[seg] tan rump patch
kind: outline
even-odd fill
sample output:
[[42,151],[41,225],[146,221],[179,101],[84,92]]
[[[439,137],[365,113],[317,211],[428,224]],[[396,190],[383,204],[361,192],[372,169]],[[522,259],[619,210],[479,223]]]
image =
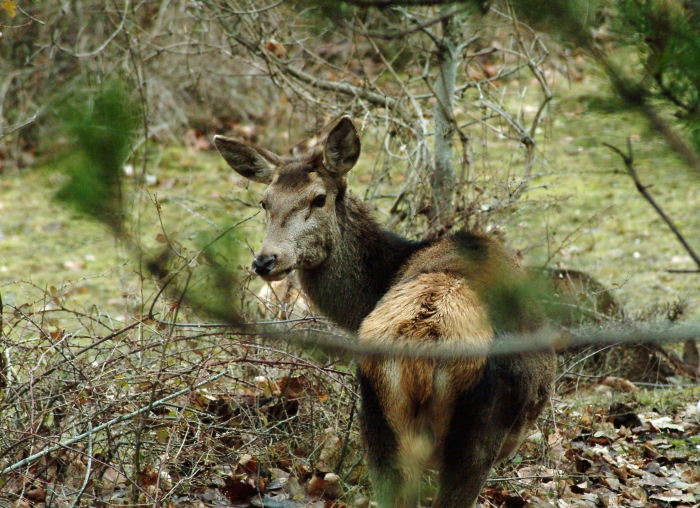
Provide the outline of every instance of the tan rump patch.
[[[379,343],[454,344],[470,344],[481,347],[488,347],[493,335],[486,310],[465,280],[448,273],[425,273],[405,282],[400,282],[390,289],[374,310],[363,322],[359,332],[360,341]],[[467,390],[479,380],[486,359],[483,357],[441,361],[409,358],[383,359],[374,357],[360,360],[360,365],[364,373],[374,384],[388,420],[400,435],[430,432],[439,443],[447,429],[453,401],[456,394]]]

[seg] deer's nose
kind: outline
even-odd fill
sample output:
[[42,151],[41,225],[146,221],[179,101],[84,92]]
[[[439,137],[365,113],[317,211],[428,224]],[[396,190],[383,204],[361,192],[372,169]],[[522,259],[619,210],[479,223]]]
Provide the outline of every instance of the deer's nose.
[[273,269],[276,263],[277,257],[276,255],[270,255],[266,256],[262,255],[254,256],[253,263],[253,270],[256,274],[261,275],[266,275],[270,273]]

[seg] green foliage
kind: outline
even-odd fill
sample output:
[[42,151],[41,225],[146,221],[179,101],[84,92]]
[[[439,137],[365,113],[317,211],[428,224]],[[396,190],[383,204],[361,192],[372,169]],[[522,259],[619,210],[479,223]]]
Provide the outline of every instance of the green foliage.
[[65,125],[72,138],[73,143],[68,155],[57,162],[70,174],[70,181],[58,192],[57,197],[83,213],[107,224],[116,232],[121,232],[121,224],[123,219],[122,200],[122,184],[123,166],[129,153],[137,118],[134,110],[130,105],[127,91],[120,84],[112,84],[105,87],[87,100],[83,97],[73,97],[67,101],[67,105],[59,108],[58,116]]
[[[131,235],[124,234],[123,225],[127,212],[124,208],[124,165],[131,152],[133,139],[138,120],[138,111],[130,104],[128,91],[120,84],[114,83],[105,86],[87,100],[74,96],[56,113],[73,140],[69,149],[54,162],[66,171],[70,178],[57,194],[57,198],[83,214],[109,226],[117,237],[132,239]],[[236,227],[231,227],[224,231],[208,232],[199,231],[196,249],[188,248],[178,241],[178,232],[156,235],[156,241],[164,245],[158,252],[145,252],[141,242],[127,242],[135,248],[137,256],[147,260],[146,265],[151,274],[168,286],[169,294],[177,300],[184,300],[195,309],[226,322],[240,322],[239,302],[234,293],[239,284],[234,274],[240,255],[241,240],[235,237]]]
[[239,324],[243,322],[240,316],[241,300],[243,296],[242,287],[238,278],[240,274],[240,261],[250,256],[242,250],[242,240],[236,236],[241,232],[235,225],[218,234],[210,231],[203,233],[204,237],[200,254],[197,259],[201,265],[198,269],[195,284],[190,284],[187,293],[188,302],[194,307],[221,321],[233,324]]
[[618,0],[618,14],[613,19],[613,26],[621,41],[635,47],[643,60],[645,70],[650,81],[650,87],[657,97],[670,102],[678,108],[678,114],[687,130],[695,149],[700,151],[700,7],[697,3],[654,0]]
[[518,14],[540,29],[562,35],[567,39],[571,39],[578,44],[586,44],[588,36],[586,28],[594,17],[600,2],[596,0],[555,0],[551,1],[533,0],[514,0],[513,4]]
[[308,15],[320,19],[330,19],[334,24],[339,25],[352,18],[356,11],[354,6],[344,2],[335,0],[303,0],[300,2],[302,9],[305,5],[316,8],[309,10]]
[[526,278],[503,278],[485,287],[481,295],[489,310],[490,320],[497,332],[524,333],[535,331],[543,322],[545,314],[551,318],[557,317],[558,308],[550,305],[552,293],[548,287],[546,279],[534,273],[530,273]]

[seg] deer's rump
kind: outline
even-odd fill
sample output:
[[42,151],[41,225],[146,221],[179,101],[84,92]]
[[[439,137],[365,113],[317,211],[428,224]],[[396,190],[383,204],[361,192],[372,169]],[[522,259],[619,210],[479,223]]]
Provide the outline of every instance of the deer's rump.
[[[381,447],[390,447],[404,460],[415,461],[424,465],[444,461],[454,440],[470,436],[476,439],[473,452],[490,456],[492,461],[503,458],[515,449],[535,420],[549,396],[554,363],[550,352],[497,358],[489,358],[481,356],[451,359],[368,357],[360,360],[360,378],[364,403],[363,420],[370,423],[374,430],[366,429],[364,434],[375,432],[383,435]],[[465,279],[452,273],[437,272],[421,274],[393,286],[363,323],[360,329],[360,341],[376,344],[417,343],[468,345],[486,349],[495,335],[488,319],[488,311]]]

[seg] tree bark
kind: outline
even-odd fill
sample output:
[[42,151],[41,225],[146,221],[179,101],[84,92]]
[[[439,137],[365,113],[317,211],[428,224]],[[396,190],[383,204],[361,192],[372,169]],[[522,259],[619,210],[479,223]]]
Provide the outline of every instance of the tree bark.
[[[435,218],[443,226],[451,222],[454,212],[454,199],[456,176],[453,159],[453,141],[455,130],[453,110],[456,75],[461,48],[463,21],[462,16],[458,13],[445,18],[442,22],[443,36],[437,51],[438,58],[439,74],[435,89],[436,101],[434,109],[434,122],[435,130],[434,149],[435,155],[433,171],[431,177],[431,184],[434,195]],[[454,8],[443,4],[441,8],[441,14],[446,15]]]

